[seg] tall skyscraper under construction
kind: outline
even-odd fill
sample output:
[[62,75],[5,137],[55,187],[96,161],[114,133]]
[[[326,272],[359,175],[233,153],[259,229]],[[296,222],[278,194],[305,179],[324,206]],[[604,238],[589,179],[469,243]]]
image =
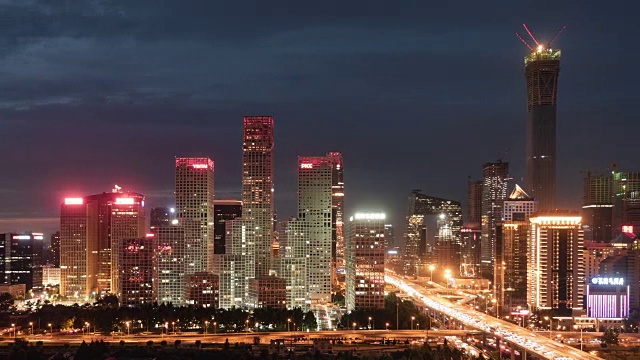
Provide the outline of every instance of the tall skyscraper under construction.
[[547,44],[539,43],[526,27],[525,28],[535,42],[535,46],[529,45],[525,40],[521,38],[531,51],[524,59],[527,90],[527,106],[528,114],[526,138],[526,188],[531,196],[538,201],[541,210],[555,209],[556,183],[556,116],[557,112],[556,105],[561,53],[560,49],[552,49],[551,45],[557,36]]

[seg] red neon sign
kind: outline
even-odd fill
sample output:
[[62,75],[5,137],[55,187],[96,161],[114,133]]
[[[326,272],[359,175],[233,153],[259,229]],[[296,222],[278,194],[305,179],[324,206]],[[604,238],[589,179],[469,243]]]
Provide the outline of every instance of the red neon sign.
[[192,168],[197,169],[207,169],[208,167],[208,165],[206,164],[194,164],[193,163]]

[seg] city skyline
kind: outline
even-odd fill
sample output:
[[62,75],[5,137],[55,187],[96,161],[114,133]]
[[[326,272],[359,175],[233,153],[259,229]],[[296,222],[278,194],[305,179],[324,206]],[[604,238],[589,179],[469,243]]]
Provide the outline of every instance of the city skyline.
[[[188,24],[178,15],[161,30],[151,31],[171,12],[157,7],[147,21],[133,5],[117,4],[117,12],[71,3],[71,7],[45,10],[43,5],[4,5],[16,21],[31,13],[43,23],[41,30],[26,29],[18,20],[10,29],[16,41],[3,50],[4,80],[0,117],[10,138],[0,148],[11,155],[4,161],[14,172],[0,180],[0,201],[11,205],[0,213],[1,231],[57,231],[59,203],[64,197],[98,193],[116,184],[146,195],[149,206],[173,206],[172,162],[175,156],[211,156],[216,163],[216,199],[240,198],[241,154],[236,144],[243,134],[239,122],[243,115],[266,114],[274,116],[280,146],[275,149],[275,200],[279,220],[295,214],[295,163],[298,155],[341,151],[344,157],[349,196],[345,212],[348,216],[356,209],[383,209],[397,227],[405,214],[405,200],[411,189],[419,188],[429,195],[465,202],[467,175],[479,178],[482,163],[494,161],[508,148],[511,172],[518,183],[524,175],[524,139],[526,119],[526,95],[522,59],[528,52],[512,34],[525,20],[540,39],[547,41],[563,23],[569,27],[556,44],[563,49],[563,70],[559,87],[558,122],[558,208],[579,208],[581,169],[605,169],[612,161],[631,172],[635,170],[631,153],[615,154],[624,138],[601,139],[600,130],[606,123],[614,131],[634,132],[639,124],[624,124],[632,116],[633,54],[624,22],[613,24],[603,16],[613,11],[582,3],[574,13],[576,3],[557,4],[555,15],[514,5],[490,10],[504,16],[504,22],[490,24],[476,17],[480,4],[469,4],[456,14],[469,23],[454,22],[454,13],[442,8],[442,20],[428,25],[428,8],[384,8],[394,16],[382,17],[383,6],[373,1],[361,17],[352,3],[343,9],[344,14],[333,14],[321,5],[309,8],[294,7],[288,17],[278,3],[268,10],[257,6],[227,10],[233,14],[266,21],[269,15],[283,21],[271,27],[239,27],[231,21],[199,21],[210,15],[204,2],[191,8],[178,7],[179,15],[196,16]],[[94,62],[96,54],[104,54],[106,44],[129,65]],[[188,70],[170,53],[175,39],[195,65]],[[224,31],[217,38],[223,45],[192,46],[205,42],[214,27],[222,26]],[[442,154],[444,135],[451,134],[462,147]],[[149,57],[149,68],[166,69],[161,75],[131,77],[132,72],[153,75],[142,63]],[[233,84],[224,94],[211,90],[223,72],[222,85]],[[595,45],[608,54],[606,59],[587,56]],[[372,138],[382,138],[385,147],[374,148],[364,145]],[[88,14],[103,26],[86,25],[79,13]],[[322,14],[303,24],[294,15]],[[482,82],[491,81],[493,91],[479,92]],[[622,34],[619,41],[603,41],[609,33]],[[441,75],[433,72],[444,61],[449,65]],[[214,75],[193,79],[204,73],[211,64]],[[286,66],[288,53],[299,67]],[[130,26],[119,28],[107,26],[111,21]],[[262,49],[261,56],[249,59],[247,55]],[[72,62],[63,56],[64,52],[76,55]],[[235,50],[227,46],[231,40],[238,40]],[[31,142],[27,148],[20,144],[27,136]],[[249,76],[243,73],[247,67],[255,70]],[[185,24],[180,34],[171,30]],[[310,62],[309,53],[321,55]],[[327,77],[327,69],[339,71]]]

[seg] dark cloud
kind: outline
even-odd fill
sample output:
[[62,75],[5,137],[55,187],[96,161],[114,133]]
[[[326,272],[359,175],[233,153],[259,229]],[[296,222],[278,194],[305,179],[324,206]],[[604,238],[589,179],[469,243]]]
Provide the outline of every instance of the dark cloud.
[[[464,200],[467,175],[479,177],[481,164],[506,153],[515,178],[521,178],[526,114],[522,57],[526,51],[512,33],[528,22],[541,40],[549,40],[563,23],[569,28],[557,43],[563,50],[559,113],[559,177],[561,202],[567,206],[579,205],[580,168],[601,168],[614,161],[635,171],[632,152],[617,149],[633,147],[631,134],[640,131],[635,112],[638,52],[633,45],[634,4],[619,6],[574,0],[509,2],[342,1],[332,0],[317,2],[291,1],[47,0],[0,1],[3,31],[0,40],[0,126],[5,137],[0,146],[7,175],[0,178],[0,200],[9,206],[0,214],[0,228],[12,231],[11,224],[51,227],[62,196],[107,191],[115,183],[147,194],[151,205],[171,205],[174,155],[210,155],[216,160],[216,189],[219,197],[238,197],[240,175],[241,117],[246,114],[273,114],[276,119],[276,190],[280,219],[293,215],[295,207],[295,157],[343,150],[345,158],[349,210],[380,206],[398,221],[404,214],[406,193],[416,187],[435,195]],[[46,219],[47,225],[39,225],[38,218]]]

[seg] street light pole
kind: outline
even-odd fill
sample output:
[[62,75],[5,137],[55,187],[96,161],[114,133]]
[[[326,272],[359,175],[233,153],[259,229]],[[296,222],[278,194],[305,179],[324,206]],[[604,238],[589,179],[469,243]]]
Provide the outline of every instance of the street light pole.
[[[583,351],[583,329],[581,325],[580,328],[580,350]],[[574,325],[574,329],[577,329],[578,327],[578,325]]]
[[30,322],[29,324],[31,328],[31,335],[33,335],[33,322]]
[[413,315],[411,318],[411,330],[414,330],[413,323],[415,319],[415,318]]
[[53,337],[52,326],[51,322],[50,324],[49,322],[48,326],[50,329],[50,333],[51,337]]

